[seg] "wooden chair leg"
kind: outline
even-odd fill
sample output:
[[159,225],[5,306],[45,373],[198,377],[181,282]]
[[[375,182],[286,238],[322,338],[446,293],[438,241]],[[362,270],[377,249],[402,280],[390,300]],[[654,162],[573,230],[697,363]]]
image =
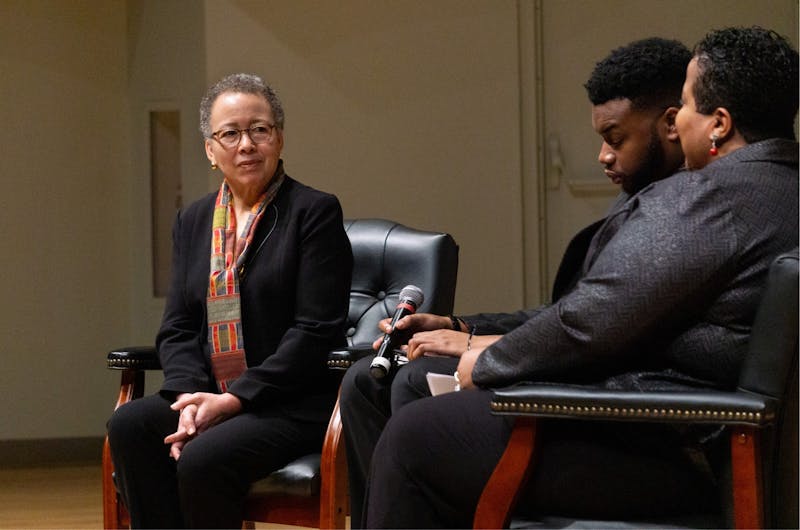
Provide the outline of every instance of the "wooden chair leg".
[[326,436],[321,455],[320,470],[322,479],[320,491],[320,517],[319,526],[320,530],[345,528],[348,505],[347,493],[348,489],[346,459],[344,444],[342,437],[342,425],[338,397],[326,432]]
[[747,426],[738,426],[731,429],[732,494],[734,509],[734,526],[739,529],[761,529],[764,525],[762,476],[759,446],[760,442],[759,433],[755,428]]
[[[118,529],[126,527],[120,513],[126,513],[120,503],[113,477],[114,469],[109,446],[108,437],[106,436],[103,447],[102,460],[102,484],[104,529]],[[140,370],[125,369],[121,374],[120,389],[115,409],[132,400],[143,396],[145,373]]]
[[480,529],[488,529],[507,528],[511,517],[511,512],[516,504],[520,492],[526,483],[532,469],[536,435],[536,418],[518,417],[516,421],[506,448],[484,489],[479,500],[473,523],[473,528]]
[[117,493],[113,478],[113,465],[111,461],[109,444],[106,436],[103,448],[102,463],[102,484],[103,506],[103,523],[105,529],[121,529],[119,518]]

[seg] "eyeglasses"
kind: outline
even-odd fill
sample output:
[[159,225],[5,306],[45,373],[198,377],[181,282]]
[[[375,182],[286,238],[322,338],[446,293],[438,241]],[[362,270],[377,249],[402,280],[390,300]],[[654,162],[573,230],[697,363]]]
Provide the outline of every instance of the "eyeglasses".
[[245,129],[225,128],[214,132],[211,136],[221,144],[224,148],[234,148],[239,145],[243,133],[247,133],[251,141],[256,144],[271,143],[275,140],[275,132],[276,126],[272,124],[259,124]]

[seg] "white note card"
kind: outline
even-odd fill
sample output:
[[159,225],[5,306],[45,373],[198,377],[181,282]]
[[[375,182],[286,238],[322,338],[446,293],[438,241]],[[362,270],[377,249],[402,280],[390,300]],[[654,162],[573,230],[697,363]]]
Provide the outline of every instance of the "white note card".
[[440,374],[428,372],[426,375],[427,382],[432,395],[435,396],[446,393],[455,391],[457,387],[457,383],[453,375]]

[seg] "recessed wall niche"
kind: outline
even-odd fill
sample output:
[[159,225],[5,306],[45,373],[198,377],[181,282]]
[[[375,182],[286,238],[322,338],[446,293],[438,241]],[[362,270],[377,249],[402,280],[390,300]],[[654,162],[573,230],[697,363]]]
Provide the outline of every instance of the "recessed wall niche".
[[152,283],[153,295],[157,297],[166,296],[168,286],[171,257],[171,228],[176,212],[182,205],[181,172],[181,145],[180,112],[176,110],[159,110],[149,112],[150,146],[151,161],[150,168],[152,247]]

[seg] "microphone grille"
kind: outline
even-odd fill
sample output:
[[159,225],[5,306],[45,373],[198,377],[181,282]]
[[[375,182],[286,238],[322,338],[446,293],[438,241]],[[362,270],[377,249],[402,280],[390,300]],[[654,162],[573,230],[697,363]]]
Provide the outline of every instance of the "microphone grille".
[[412,285],[408,285],[402,289],[399,294],[399,298],[402,302],[403,300],[411,302],[414,306],[419,307],[423,303],[424,299],[424,295],[422,291],[419,287]]

